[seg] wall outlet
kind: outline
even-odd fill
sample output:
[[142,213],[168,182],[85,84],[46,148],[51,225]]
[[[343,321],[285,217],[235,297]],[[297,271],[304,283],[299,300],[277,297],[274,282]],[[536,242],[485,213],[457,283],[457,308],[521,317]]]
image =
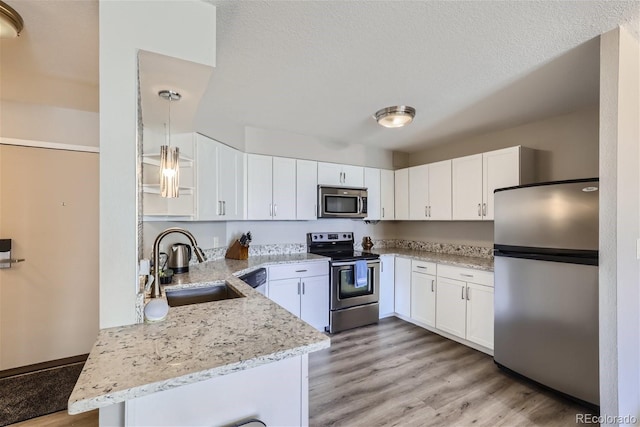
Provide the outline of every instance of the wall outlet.
[[149,275],[150,273],[150,260],[146,259],[143,259],[139,261],[139,270],[138,274],[141,275]]
[[215,236],[213,239],[213,246],[214,248],[218,248],[219,246],[219,237]]

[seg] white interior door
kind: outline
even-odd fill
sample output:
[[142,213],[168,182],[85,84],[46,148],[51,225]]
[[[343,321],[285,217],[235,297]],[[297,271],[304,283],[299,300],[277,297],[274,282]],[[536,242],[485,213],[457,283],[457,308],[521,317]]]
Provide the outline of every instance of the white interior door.
[[98,226],[99,211],[98,154],[90,153],[0,145],[0,238],[12,238],[12,257],[27,260],[8,269],[0,269],[0,370],[89,353],[99,329]]

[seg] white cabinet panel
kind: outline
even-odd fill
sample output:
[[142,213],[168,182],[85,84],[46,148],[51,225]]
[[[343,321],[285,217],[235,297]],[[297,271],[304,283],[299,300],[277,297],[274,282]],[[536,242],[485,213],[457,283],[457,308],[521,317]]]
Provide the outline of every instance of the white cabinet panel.
[[482,210],[481,210],[483,186],[482,181],[482,167],[483,161],[481,154],[452,159],[453,215],[454,220],[482,220]]
[[428,219],[429,193],[429,165],[421,165],[409,168],[408,172],[409,204],[409,219],[414,220],[424,220]]
[[491,349],[494,347],[494,288],[473,283],[468,283],[466,293],[467,293],[466,332],[466,339]]
[[320,162],[318,164],[318,184],[321,185],[339,186],[352,187],[364,187],[364,167],[349,165],[330,163]]
[[270,280],[269,283],[269,298],[296,316],[300,317],[301,309],[301,300],[300,296],[301,288],[300,278],[288,278],[290,279]]
[[381,210],[381,220],[395,220],[395,190],[394,186],[395,176],[394,171],[381,169],[380,174],[380,196],[381,200],[380,204]]
[[197,210],[197,218],[200,220],[218,220],[220,213],[220,206],[217,191],[218,188],[217,151],[218,144],[214,141],[196,133],[195,139],[197,164],[196,167],[196,182],[197,196],[196,200]]
[[315,277],[300,278],[302,291],[300,317],[315,328],[322,331],[329,323],[329,283],[328,276],[315,276]]
[[342,169],[342,165],[332,163],[318,162],[318,185],[324,185],[339,186],[343,185]]
[[494,189],[520,185],[520,147],[511,147],[506,149],[496,150],[491,152],[483,153],[483,213],[484,219],[490,220],[494,219]]
[[452,220],[452,160],[445,161],[429,164],[428,173],[429,195],[429,199],[428,220]]
[[411,260],[406,258],[396,257],[395,260],[395,269],[394,273],[395,281],[395,312],[406,317],[411,317]]
[[379,307],[379,318],[390,316],[395,312],[394,289],[395,279],[394,275],[395,267],[395,257],[392,255],[382,255],[380,258],[381,262],[380,267],[380,284]]
[[304,160],[296,160],[296,219],[301,220],[315,220],[317,217],[317,162]]
[[273,157],[273,180],[272,184],[273,204],[273,214],[272,219],[279,220],[291,220],[296,219],[296,163],[295,159]]
[[367,215],[366,220],[381,220],[381,193],[380,182],[381,184],[380,175],[380,169],[372,168],[364,168],[364,187],[368,188],[367,197]]
[[398,220],[409,220],[409,172],[408,167],[404,169],[395,170],[395,219]]
[[217,149],[217,164],[218,178],[217,182],[218,192],[218,200],[221,210],[221,219],[228,220],[242,219],[243,215],[243,199],[242,194],[244,185],[244,175],[243,154],[239,151],[219,143]]
[[411,318],[417,321],[432,327],[435,327],[436,303],[436,287],[435,289],[436,276],[422,273],[412,272],[411,281]]
[[272,157],[268,156],[252,154],[247,154],[247,218],[253,220],[268,220],[272,218]]
[[466,304],[465,293],[466,283],[464,282],[441,277],[437,277],[436,321],[436,328],[465,339],[466,323]]
[[364,168],[359,166],[347,165],[342,165],[343,179],[343,186],[350,187],[364,187]]

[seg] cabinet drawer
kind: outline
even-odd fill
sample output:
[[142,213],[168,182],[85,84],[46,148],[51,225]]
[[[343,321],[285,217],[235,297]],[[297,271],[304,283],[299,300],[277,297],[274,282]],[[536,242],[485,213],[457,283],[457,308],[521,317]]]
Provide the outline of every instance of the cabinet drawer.
[[307,277],[325,275],[329,274],[328,262],[315,262],[311,263],[300,263],[288,264],[272,266],[268,268],[268,280],[275,280],[299,277]]
[[438,265],[437,274],[440,277],[444,277],[469,282],[480,284],[493,287],[494,283],[494,277],[493,272],[465,268],[446,265]]
[[422,273],[427,274],[436,275],[436,263],[416,260],[411,260],[411,266],[412,272]]

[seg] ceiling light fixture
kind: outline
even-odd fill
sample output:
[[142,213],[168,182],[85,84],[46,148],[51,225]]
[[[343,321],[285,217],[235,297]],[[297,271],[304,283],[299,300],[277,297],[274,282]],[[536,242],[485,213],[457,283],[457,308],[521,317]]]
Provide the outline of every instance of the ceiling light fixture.
[[163,99],[169,101],[168,120],[168,127],[165,123],[166,145],[160,146],[160,192],[162,197],[171,198],[179,197],[179,147],[171,147],[171,102],[180,100],[182,96],[178,93],[170,90],[163,90],[157,93]]
[[389,128],[395,128],[402,127],[412,122],[416,112],[415,108],[408,106],[394,106],[390,107],[387,107],[377,111],[373,117],[381,126]]
[[0,38],[13,38],[18,36],[24,27],[24,23],[20,14],[11,7],[2,1],[0,1]]

